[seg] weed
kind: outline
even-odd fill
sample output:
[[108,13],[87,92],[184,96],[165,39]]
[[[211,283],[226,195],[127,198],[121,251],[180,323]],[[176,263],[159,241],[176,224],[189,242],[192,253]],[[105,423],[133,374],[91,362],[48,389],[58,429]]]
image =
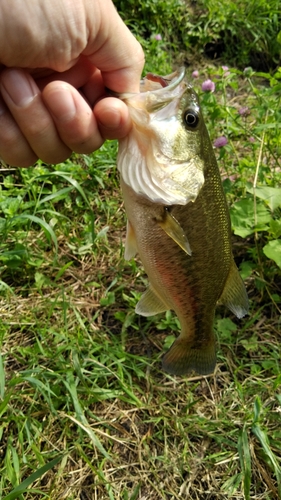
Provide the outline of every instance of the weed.
[[198,54],[203,54],[212,59],[222,58],[232,65],[242,69],[248,66],[253,66],[256,70],[267,71],[277,68],[280,63],[280,51],[281,39],[280,22],[281,18],[279,0],[250,0],[246,2],[242,0],[237,1],[223,0],[200,0],[193,2],[178,0],[167,1],[143,0],[140,4],[130,0],[114,0],[115,5],[126,23],[141,41],[149,55],[153,55],[154,48],[150,46],[149,40],[159,40],[159,34],[164,44],[166,53],[174,58],[177,51],[185,52],[185,60],[190,62],[193,57],[198,60]]
[[[0,173],[1,302],[0,347],[0,497],[9,500],[13,498],[63,500],[91,499],[134,500],[148,498],[152,500],[190,498],[199,499],[278,499],[281,493],[280,460],[281,453],[280,414],[281,401],[280,348],[281,267],[280,262],[281,211],[280,202],[280,70],[271,74],[207,65],[190,68],[190,77],[199,94],[212,141],[222,136],[227,140],[217,144],[216,151],[230,209],[234,235],[233,246],[235,258],[247,286],[251,304],[251,315],[240,322],[219,307],[215,322],[218,341],[218,362],[215,374],[209,377],[174,378],[163,373],[159,361],[164,349],[168,348],[178,332],[178,321],[171,312],[146,319],[137,316],[133,310],[148,282],[139,263],[123,261],[125,218],[116,169],[116,142],[109,142],[91,156],[74,156],[65,163],[53,167],[39,162],[33,168],[16,170],[5,166]],[[158,73],[170,73],[171,66],[163,57],[176,41],[168,41],[168,31],[176,27],[176,3],[154,2],[150,13],[147,0],[145,15],[151,15],[145,26],[145,17],[140,21],[142,37],[148,29],[145,47],[149,56],[147,68]],[[214,92],[201,90],[205,80],[215,82]],[[134,14],[141,6],[129,2]],[[162,41],[150,36],[161,33]]]

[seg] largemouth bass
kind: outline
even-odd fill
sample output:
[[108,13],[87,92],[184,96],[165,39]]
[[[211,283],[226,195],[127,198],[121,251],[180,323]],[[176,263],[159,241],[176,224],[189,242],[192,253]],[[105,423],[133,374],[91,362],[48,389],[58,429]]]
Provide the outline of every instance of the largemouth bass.
[[248,312],[248,300],[245,288],[233,258],[231,246],[231,229],[228,209],[215,156],[199,105],[198,97],[187,81],[184,68],[170,75],[162,77],[149,74],[141,83],[139,94],[124,94],[120,96],[127,104],[132,118],[133,126],[128,136],[120,141],[118,157],[118,168],[121,174],[121,184],[128,221],[125,248],[125,258],[130,259],[138,253],[149,279],[149,285],[136,307],[136,312],[144,316],[149,316],[172,309],[178,317],[181,325],[181,333],[163,358],[163,368],[171,374],[182,375],[193,370],[200,374],[205,375],[213,372],[216,362],[215,337],[213,327],[216,304],[225,304],[239,319]]

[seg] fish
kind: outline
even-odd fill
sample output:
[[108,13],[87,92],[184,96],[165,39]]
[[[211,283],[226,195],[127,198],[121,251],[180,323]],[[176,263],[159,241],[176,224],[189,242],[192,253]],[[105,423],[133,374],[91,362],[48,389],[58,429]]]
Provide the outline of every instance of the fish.
[[201,375],[207,375],[214,372],[216,364],[216,342],[214,330],[215,308],[219,305],[226,305],[239,319],[248,314],[249,306],[246,289],[233,258],[231,242],[231,222],[217,162],[196,93],[189,82],[184,68],[180,68],[170,75],[164,76],[149,74],[140,82],[140,93],[118,95],[127,104],[132,121],[132,128],[128,135],[120,141],[117,161],[124,204],[127,216],[127,228],[124,257],[129,261],[138,254],[148,277],[149,285],[136,306],[136,313],[147,317],[173,309],[179,320],[182,330],[162,359],[163,370],[173,375],[185,375],[193,371]]

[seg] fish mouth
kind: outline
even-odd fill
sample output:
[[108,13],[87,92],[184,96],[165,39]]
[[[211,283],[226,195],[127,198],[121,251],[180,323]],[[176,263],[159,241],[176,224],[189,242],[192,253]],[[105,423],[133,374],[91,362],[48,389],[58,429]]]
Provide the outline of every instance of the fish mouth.
[[139,92],[134,93],[130,92],[119,93],[112,90],[107,87],[105,89],[109,96],[115,97],[121,100],[125,100],[130,99],[142,93],[149,91],[157,92],[161,92],[163,88],[168,88],[169,92],[173,90],[178,87],[183,80],[185,76],[185,67],[180,67],[179,69],[168,75],[162,76],[157,75],[149,72],[140,82],[140,88]]
[[[144,87],[146,81],[151,82],[153,82],[162,86],[158,88],[158,90],[161,90],[161,88],[169,87],[170,91],[174,89],[181,83],[185,76],[185,67],[180,67],[179,69],[172,73],[168,75],[164,76],[160,76],[152,73],[148,73],[144,79],[140,81],[140,92],[146,91]],[[155,88],[155,93],[157,90],[157,89],[156,90]]]

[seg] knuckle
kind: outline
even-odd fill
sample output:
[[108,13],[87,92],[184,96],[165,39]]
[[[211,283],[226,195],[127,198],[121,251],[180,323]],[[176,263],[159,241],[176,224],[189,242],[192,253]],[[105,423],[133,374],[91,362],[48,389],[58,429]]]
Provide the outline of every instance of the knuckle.
[[42,116],[40,120],[39,125],[37,120],[31,120],[26,123],[24,132],[25,136],[29,137],[31,141],[32,140],[39,141],[44,138],[44,139],[49,135],[51,127],[50,121],[51,120],[47,117]]

